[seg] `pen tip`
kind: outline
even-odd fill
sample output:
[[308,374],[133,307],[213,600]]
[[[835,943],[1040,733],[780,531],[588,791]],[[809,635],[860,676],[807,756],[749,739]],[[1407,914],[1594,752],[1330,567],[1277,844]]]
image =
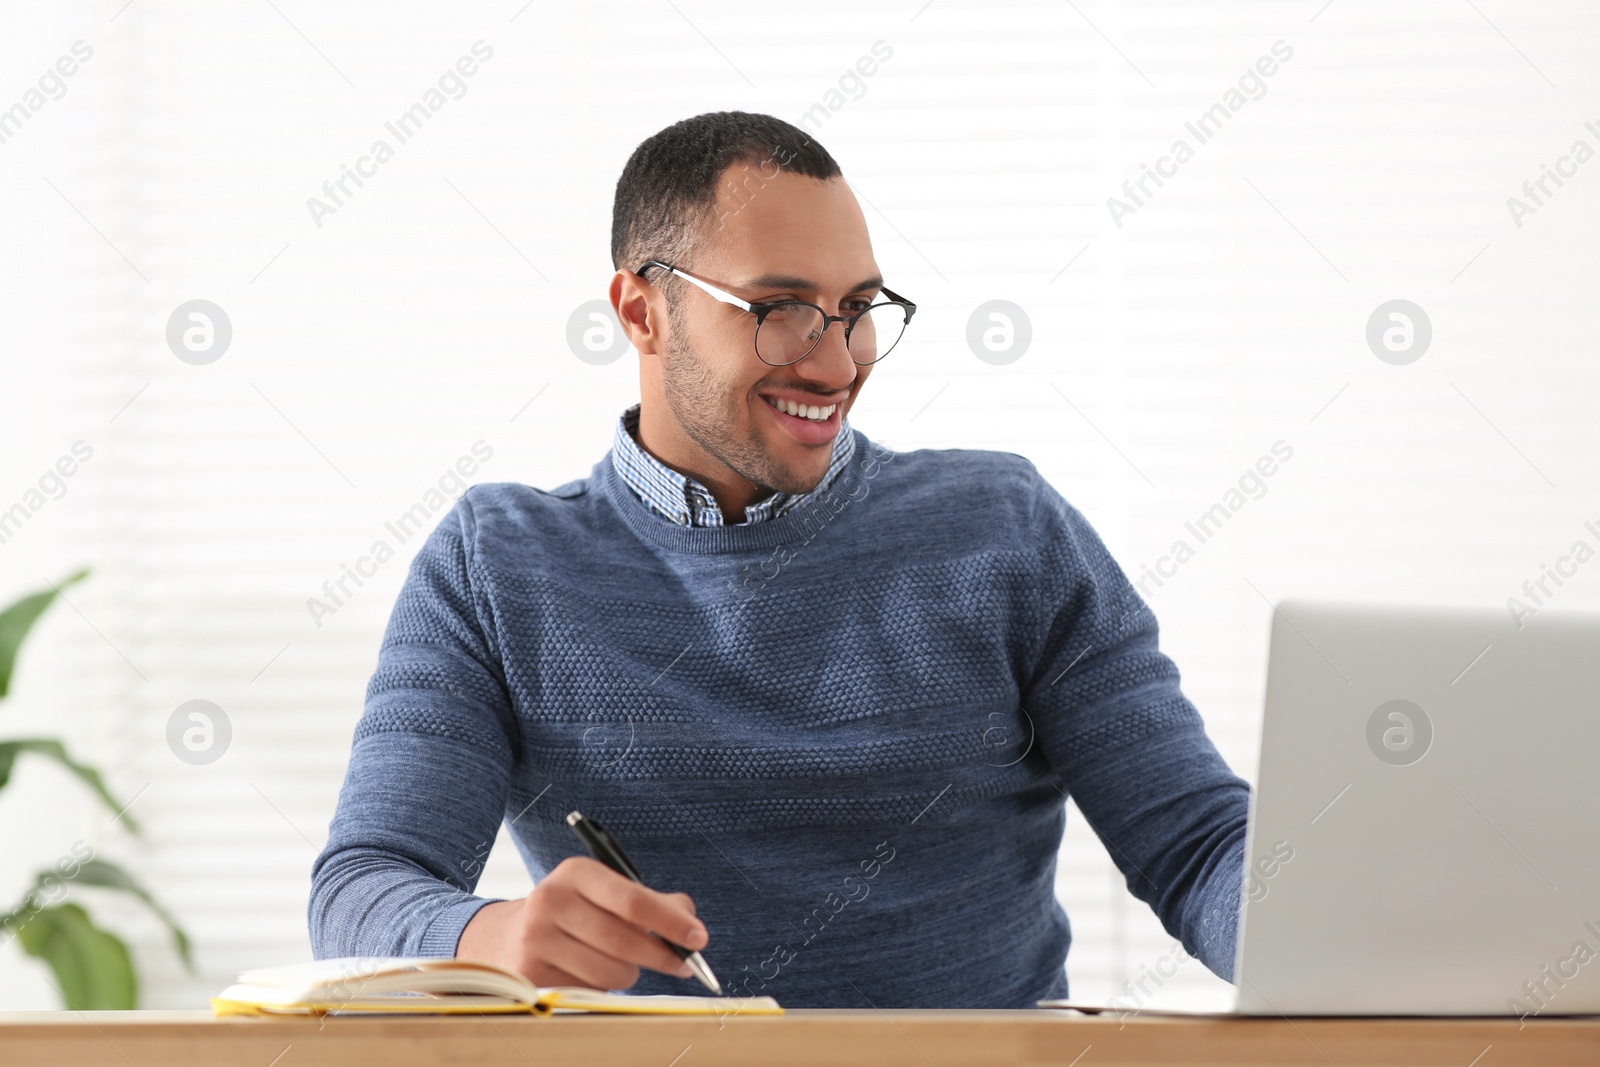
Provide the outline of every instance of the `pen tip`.
[[709,989],[719,997],[725,995],[719,981],[699,953],[695,951],[686,960],[697,978]]
[[582,818],[580,812],[576,811],[571,811],[566,817],[566,821],[569,826],[575,826]]

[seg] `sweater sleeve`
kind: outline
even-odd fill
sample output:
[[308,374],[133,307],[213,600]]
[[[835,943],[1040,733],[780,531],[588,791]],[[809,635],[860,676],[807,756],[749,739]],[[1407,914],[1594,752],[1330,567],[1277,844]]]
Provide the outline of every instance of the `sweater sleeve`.
[[1166,930],[1216,975],[1232,982],[1243,869],[1250,786],[1232,772],[1207,735],[1198,712],[1180,690],[1178,668],[1158,649],[1158,622],[1084,516],[1037,474],[1035,525],[1042,539],[1042,648],[1023,692],[1023,707],[1032,718],[1044,754],[1126,880],[1130,892],[1151,906]]
[[416,555],[391,615],[355,733],[349,765],[325,847],[314,862],[308,910],[309,936],[316,959],[352,955],[453,957],[462,930],[479,908],[492,901],[472,894],[505,812],[518,732],[488,620],[488,607],[470,574],[471,508],[465,497],[443,519]]

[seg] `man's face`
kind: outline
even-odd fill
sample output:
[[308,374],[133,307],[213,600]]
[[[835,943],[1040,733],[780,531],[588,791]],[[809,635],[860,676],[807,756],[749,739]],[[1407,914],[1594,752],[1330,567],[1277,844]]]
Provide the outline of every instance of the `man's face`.
[[[702,453],[690,466],[719,464],[756,486],[788,493],[803,493],[815,487],[826,472],[835,438],[871,368],[853,363],[844,340],[843,323],[831,323],[814,350],[797,363],[775,368],[757,357],[754,346],[756,316],[711,296],[691,283],[657,270],[650,277],[679,288],[679,310],[669,324],[660,374],[664,399],[681,431]],[[688,262],[673,265],[754,304],[794,298],[816,304],[832,315],[858,312],[878,296],[880,279],[861,209],[842,178],[822,181],[789,173],[734,164],[721,176],[718,207]],[[831,414],[817,420],[778,411],[773,402],[798,403]]]

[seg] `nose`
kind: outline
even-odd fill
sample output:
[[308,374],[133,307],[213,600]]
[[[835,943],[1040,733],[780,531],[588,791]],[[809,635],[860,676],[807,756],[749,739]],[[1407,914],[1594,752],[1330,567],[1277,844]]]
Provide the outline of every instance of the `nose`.
[[815,348],[793,366],[800,376],[834,390],[847,389],[856,379],[858,365],[853,362],[845,338],[844,322],[830,321],[826,325]]

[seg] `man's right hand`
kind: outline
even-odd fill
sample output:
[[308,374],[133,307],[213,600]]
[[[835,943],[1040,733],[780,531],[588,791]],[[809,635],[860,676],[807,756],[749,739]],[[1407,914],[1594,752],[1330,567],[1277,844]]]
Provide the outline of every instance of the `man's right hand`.
[[638,979],[641,967],[681,977],[692,977],[689,967],[650,932],[697,951],[708,943],[708,933],[697,917],[693,900],[684,893],[661,893],[633,882],[591,857],[570,857],[556,866],[525,899],[492,903],[479,909],[462,932],[455,956],[483,960],[517,971],[539,986],[579,986],[605,990],[630,988]]

